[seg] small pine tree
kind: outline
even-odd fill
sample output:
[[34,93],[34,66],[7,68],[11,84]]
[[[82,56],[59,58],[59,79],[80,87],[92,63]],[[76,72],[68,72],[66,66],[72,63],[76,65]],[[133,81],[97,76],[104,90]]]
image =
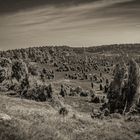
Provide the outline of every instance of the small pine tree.
[[52,85],[50,83],[47,88],[47,90],[48,98],[52,98],[52,93],[53,93],[52,89]]
[[101,83],[100,86],[100,90],[103,90],[103,87]]
[[92,81],[91,84],[92,90],[94,87],[94,85]]
[[106,84],[109,84],[109,80],[107,78],[106,80]]

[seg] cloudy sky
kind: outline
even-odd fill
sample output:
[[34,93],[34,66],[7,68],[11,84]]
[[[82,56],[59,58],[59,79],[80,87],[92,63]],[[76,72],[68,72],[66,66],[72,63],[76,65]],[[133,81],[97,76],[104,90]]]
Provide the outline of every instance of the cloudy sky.
[[0,0],[0,50],[19,48],[23,47],[27,47],[47,45],[58,45],[81,46],[92,46],[105,44],[124,43],[140,43],[140,0]]

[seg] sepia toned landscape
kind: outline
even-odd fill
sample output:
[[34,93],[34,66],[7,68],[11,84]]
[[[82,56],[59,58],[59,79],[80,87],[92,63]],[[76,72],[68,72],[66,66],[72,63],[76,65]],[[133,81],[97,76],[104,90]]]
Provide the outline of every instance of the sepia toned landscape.
[[122,44],[116,45],[91,47],[85,48],[76,48],[65,46],[46,46],[21,49],[9,50],[0,52],[0,139],[3,140],[83,140],[133,140],[131,139],[138,140],[140,137],[140,66],[139,68],[140,60],[140,44]]
[[140,140],[140,0],[0,0],[0,140]]

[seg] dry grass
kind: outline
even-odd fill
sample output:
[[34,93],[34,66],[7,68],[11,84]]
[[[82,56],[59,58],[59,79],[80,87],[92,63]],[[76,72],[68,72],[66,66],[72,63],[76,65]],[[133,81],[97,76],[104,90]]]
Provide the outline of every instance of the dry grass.
[[[139,128],[140,130],[140,123],[139,119],[135,120],[130,120],[123,117],[121,119],[113,118],[93,119],[90,117],[90,113],[85,112],[79,109],[75,108],[69,103],[69,105],[65,103],[64,104],[69,111],[68,115],[64,117],[59,114],[58,110],[54,108],[46,102],[44,103],[38,103],[34,101],[30,101],[16,98],[11,98],[3,96],[0,96],[1,101],[0,104],[0,111],[10,116],[11,120],[10,121],[4,120],[0,121],[0,135],[2,140],[36,140],[115,140],[113,139],[120,140],[127,140],[131,139],[136,140],[140,137]],[[74,102],[76,102],[76,98],[75,100]]]

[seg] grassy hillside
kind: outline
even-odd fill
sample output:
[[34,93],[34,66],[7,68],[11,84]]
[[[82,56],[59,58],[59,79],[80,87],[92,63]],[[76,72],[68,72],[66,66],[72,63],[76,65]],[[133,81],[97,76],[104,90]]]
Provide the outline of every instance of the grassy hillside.
[[[67,46],[51,47],[46,46],[23,49],[11,50],[0,52],[0,140],[139,140],[140,136],[140,114],[139,116],[140,108],[139,92],[140,82],[140,69],[138,65],[140,62],[140,58],[139,54],[140,48],[139,44],[126,44],[122,45],[114,45],[94,47],[84,48],[72,48]],[[134,113],[136,108],[137,113],[133,114]],[[130,99],[128,95],[132,96]],[[129,101],[130,105],[126,102]],[[126,108],[126,107],[128,107],[128,112]]]
[[[58,140],[116,140],[138,140],[140,136],[140,117],[134,116],[131,118],[120,116],[113,116],[107,117],[100,119],[92,119],[89,113],[81,111],[81,105],[77,110],[71,106],[67,104],[65,105],[69,111],[68,115],[64,117],[59,114],[57,109],[54,108],[46,102],[44,103],[39,103],[32,101],[22,99],[7,97],[1,95],[0,98],[1,102],[0,103],[0,130],[0,140],[9,140],[9,138],[15,140],[15,139],[20,140]],[[76,98],[75,101],[71,101],[77,103]]]

